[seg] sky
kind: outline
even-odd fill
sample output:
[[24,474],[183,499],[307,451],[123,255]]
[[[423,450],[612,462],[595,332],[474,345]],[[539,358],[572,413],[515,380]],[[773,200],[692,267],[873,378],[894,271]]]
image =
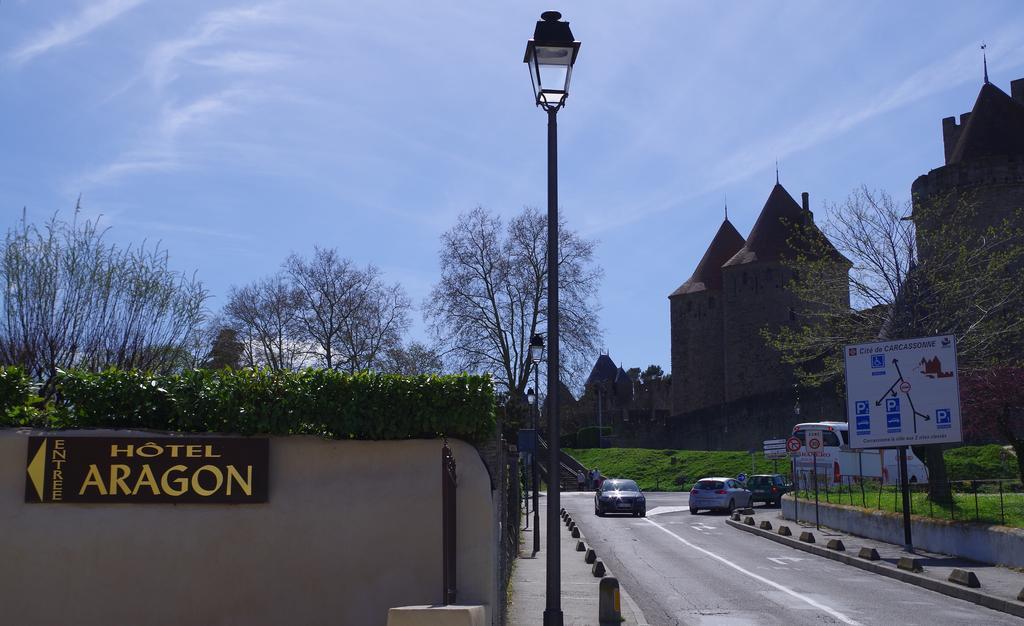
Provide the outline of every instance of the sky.
[[[102,219],[112,243],[161,242],[176,270],[197,274],[211,292],[210,309],[219,310],[229,289],[273,274],[290,253],[310,254],[315,246],[332,247],[360,264],[372,263],[404,287],[419,308],[437,280],[439,238],[461,214],[479,205],[507,217],[527,206],[546,208],[546,118],[536,106],[522,53],[542,10],[559,9],[582,44],[566,108],[559,113],[559,201],[568,227],[599,242],[595,259],[605,272],[599,296],[604,351],[625,368],[657,364],[670,371],[669,294],[690,276],[729,207],[729,218],[745,237],[775,182],[777,160],[781,182],[794,197],[807,190],[818,219],[862,184],[907,201],[913,179],[943,164],[940,118],[969,111],[982,83],[981,42],[986,42],[991,81],[1008,93],[1010,80],[1024,77],[1024,4],[1017,0],[983,2],[799,1],[704,2],[657,0],[627,4],[607,1],[471,3],[440,0],[258,2],[202,0],[5,0],[0,7],[0,229],[6,231],[22,217],[39,223],[55,213],[69,219],[78,197],[86,217]],[[416,310],[410,338],[427,340],[427,328]]]

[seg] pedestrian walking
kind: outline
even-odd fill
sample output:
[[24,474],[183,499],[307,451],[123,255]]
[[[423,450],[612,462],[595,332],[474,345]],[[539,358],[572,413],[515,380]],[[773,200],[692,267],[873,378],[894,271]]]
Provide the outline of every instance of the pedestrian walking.
[[584,490],[586,481],[586,477],[582,469],[577,470],[577,486],[579,491]]

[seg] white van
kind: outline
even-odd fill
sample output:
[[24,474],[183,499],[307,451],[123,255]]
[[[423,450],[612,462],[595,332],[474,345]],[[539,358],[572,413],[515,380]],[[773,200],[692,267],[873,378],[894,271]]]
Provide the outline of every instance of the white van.
[[[801,452],[806,452],[806,430],[822,429],[823,439],[823,449],[817,460],[817,474],[832,485],[848,481],[845,477],[858,476],[881,478],[884,484],[893,485],[899,483],[899,472],[898,451],[894,449],[865,449],[857,452],[849,447],[848,422],[824,422],[801,423],[794,426],[793,435],[799,439],[802,445]],[[908,449],[907,455],[908,469],[908,480],[909,484],[928,483],[928,472],[924,463],[913,454],[912,449]],[[808,454],[802,454],[794,457],[797,473],[808,475],[814,471],[814,457]]]

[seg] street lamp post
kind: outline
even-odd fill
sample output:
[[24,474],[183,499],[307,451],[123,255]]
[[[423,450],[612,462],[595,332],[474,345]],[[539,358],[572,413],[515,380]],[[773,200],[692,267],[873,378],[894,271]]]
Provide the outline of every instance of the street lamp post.
[[[544,346],[543,337],[536,333],[532,338],[530,344],[530,357],[534,365],[535,388],[538,392],[535,400],[536,408],[533,414],[533,428],[536,438],[539,431],[539,415],[540,411],[539,394],[539,364],[543,358]],[[539,482],[538,461],[536,455],[536,444],[532,462],[532,476],[534,520],[534,536],[533,555],[540,551],[539,514],[538,510],[539,498],[538,490]]]
[[547,317],[548,339],[548,391],[547,395],[549,446],[547,515],[548,546],[546,564],[546,605],[543,621],[544,626],[563,626],[563,616],[560,606],[559,511],[560,505],[558,473],[559,463],[559,341],[558,272],[557,113],[566,101],[573,67],[581,42],[575,41],[567,22],[560,21],[561,15],[558,11],[546,11],[536,25],[533,38],[528,41],[524,61],[529,67],[537,105],[548,113],[548,310]]

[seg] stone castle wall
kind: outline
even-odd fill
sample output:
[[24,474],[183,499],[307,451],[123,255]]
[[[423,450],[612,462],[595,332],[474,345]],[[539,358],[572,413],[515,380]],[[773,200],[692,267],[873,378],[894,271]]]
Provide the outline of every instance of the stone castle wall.
[[791,272],[778,263],[757,262],[723,268],[724,290],[724,329],[723,333],[725,400],[730,401],[789,388],[793,383],[792,368],[781,363],[779,353],[767,345],[761,333],[765,327],[776,328],[795,322],[796,297],[784,284]]
[[800,399],[801,413],[797,418],[794,409],[796,399],[792,391],[786,390],[746,397],[723,405],[717,405],[686,413],[669,416],[659,415],[654,419],[634,419],[617,430],[615,445],[619,447],[631,447],[718,450],[762,450],[764,440],[787,437],[796,423],[829,420],[846,421],[845,410],[842,399],[829,389],[802,390]]
[[[934,252],[939,242],[929,241],[928,233],[934,226],[934,220],[949,216],[960,204],[973,205],[975,209],[974,222],[978,232],[1012,217],[1024,206],[1024,158],[1004,157],[991,157],[964,163],[957,163],[937,168],[915,180],[912,186],[916,221],[918,228],[918,246],[923,259]],[[931,202],[939,202],[940,206],[931,210],[925,207]]]
[[685,412],[721,403],[724,397],[723,310],[722,294],[717,291],[703,291],[674,297],[670,299],[671,322],[671,364],[674,382],[672,389],[672,406],[674,412]]

